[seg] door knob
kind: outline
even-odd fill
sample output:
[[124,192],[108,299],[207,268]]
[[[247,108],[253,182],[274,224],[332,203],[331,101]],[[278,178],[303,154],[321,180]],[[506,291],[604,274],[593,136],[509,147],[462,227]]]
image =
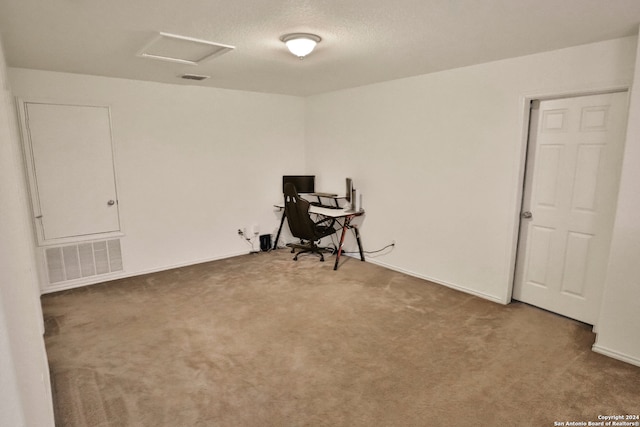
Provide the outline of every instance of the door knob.
[[113,200],[109,200],[107,203],[107,205],[111,206],[115,204],[115,201]]
[[521,217],[525,219],[531,219],[532,217],[532,213],[530,211],[526,211],[521,213]]

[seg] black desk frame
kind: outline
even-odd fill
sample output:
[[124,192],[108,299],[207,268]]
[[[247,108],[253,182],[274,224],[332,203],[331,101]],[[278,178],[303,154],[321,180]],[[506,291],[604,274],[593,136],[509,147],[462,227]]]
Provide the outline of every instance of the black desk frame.
[[[340,209],[341,210],[332,210],[333,212],[327,212],[323,213],[319,212],[313,212],[313,205],[309,213],[335,218],[337,222],[341,225],[342,230],[335,262],[333,270],[337,270],[342,252],[347,229],[352,229],[354,232],[358,246],[361,261],[365,261],[364,253],[361,242],[360,235],[357,225],[351,223],[353,219],[364,214],[364,211],[355,212],[351,212]],[[286,217],[286,213],[282,206],[276,206],[283,210],[280,224],[276,238],[272,248],[272,250],[277,248],[278,243],[284,223]],[[330,214],[335,212],[335,216]]]

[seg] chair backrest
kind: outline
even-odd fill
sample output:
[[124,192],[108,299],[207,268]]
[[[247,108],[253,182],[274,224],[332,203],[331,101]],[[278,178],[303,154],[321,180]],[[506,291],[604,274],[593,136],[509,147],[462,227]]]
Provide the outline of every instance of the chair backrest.
[[284,186],[285,213],[292,235],[300,239],[311,240],[316,240],[317,238],[315,225],[309,214],[310,203],[299,196],[294,185],[287,182]]

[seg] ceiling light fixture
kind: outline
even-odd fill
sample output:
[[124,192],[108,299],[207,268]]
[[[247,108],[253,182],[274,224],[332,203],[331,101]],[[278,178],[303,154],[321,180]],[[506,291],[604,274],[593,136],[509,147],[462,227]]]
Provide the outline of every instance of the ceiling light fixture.
[[321,41],[320,37],[316,35],[307,33],[290,33],[292,34],[287,34],[281,37],[280,40],[285,43],[290,52],[299,58],[302,59],[313,51],[317,43]]

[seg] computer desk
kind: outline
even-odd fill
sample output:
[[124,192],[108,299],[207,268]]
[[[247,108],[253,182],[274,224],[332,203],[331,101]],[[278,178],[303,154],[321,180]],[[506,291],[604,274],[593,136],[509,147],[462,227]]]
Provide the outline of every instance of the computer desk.
[[[335,262],[333,270],[337,270],[347,230],[351,228],[354,232],[358,246],[361,261],[365,262],[364,252],[361,243],[359,231],[357,226],[350,223],[355,218],[364,215],[364,210],[356,211],[345,209],[337,209],[311,205],[309,209],[310,213],[322,216],[328,218],[333,218],[341,225],[342,231]],[[283,212],[278,232],[272,249],[276,249],[286,216],[284,209],[284,203],[274,205],[275,207],[280,208]]]

